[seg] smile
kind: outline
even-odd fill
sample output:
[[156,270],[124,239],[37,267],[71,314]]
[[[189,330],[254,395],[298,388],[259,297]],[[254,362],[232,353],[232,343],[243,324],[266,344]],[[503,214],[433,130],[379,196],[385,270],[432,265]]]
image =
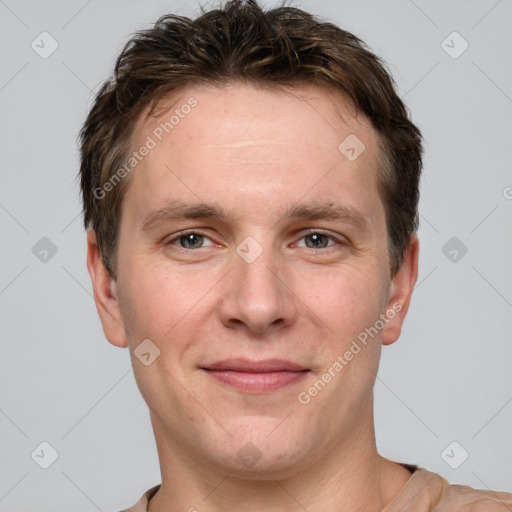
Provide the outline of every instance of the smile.
[[285,386],[295,383],[303,379],[309,370],[295,372],[289,371],[254,373],[234,371],[224,371],[206,370],[209,375],[216,380],[244,391],[253,392],[263,392],[274,391]]
[[274,391],[301,381],[310,371],[295,363],[288,361],[275,359],[262,361],[252,361],[241,359],[227,359],[202,368],[209,376],[217,381],[242,391],[257,393]]

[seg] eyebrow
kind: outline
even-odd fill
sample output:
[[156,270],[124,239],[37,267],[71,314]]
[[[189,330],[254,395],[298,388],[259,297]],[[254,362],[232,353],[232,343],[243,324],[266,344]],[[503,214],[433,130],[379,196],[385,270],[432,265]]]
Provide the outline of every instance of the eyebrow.
[[[150,213],[142,219],[140,226],[141,231],[148,231],[161,224],[172,220],[191,219],[210,219],[223,221],[236,220],[223,208],[219,205],[200,203],[187,203],[177,200],[169,203],[157,210]],[[300,203],[289,206],[282,218],[309,220],[322,220],[339,221],[352,225],[362,231],[369,231],[369,225],[367,220],[361,212],[350,206],[328,202],[314,201],[310,203]]]

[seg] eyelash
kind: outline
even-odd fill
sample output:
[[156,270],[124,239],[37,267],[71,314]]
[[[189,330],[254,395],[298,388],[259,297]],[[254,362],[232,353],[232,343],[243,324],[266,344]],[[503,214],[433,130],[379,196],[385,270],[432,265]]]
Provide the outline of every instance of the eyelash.
[[[346,246],[348,243],[322,230],[315,229],[311,229],[302,235],[300,239],[301,240],[311,235],[316,234],[322,235],[342,246]],[[180,240],[180,238],[191,234],[199,235],[206,238],[211,238],[206,234],[197,230],[192,229],[185,231],[179,233],[172,238],[167,240],[164,244],[166,246],[173,246],[173,243]],[[313,252],[325,251],[329,249],[332,249],[336,246],[333,245],[322,248],[316,249],[315,248],[303,247],[303,249]],[[179,247],[175,246],[176,249],[183,251],[196,251],[200,249],[207,248],[205,247],[201,247],[197,249],[188,249],[183,247]]]

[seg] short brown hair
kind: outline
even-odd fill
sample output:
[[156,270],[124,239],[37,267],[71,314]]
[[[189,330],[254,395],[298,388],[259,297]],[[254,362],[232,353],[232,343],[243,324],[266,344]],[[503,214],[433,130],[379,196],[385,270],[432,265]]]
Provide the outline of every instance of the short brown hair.
[[356,36],[299,9],[285,6],[265,11],[253,0],[231,0],[220,8],[203,13],[195,20],[175,15],[163,15],[151,29],[139,31],[128,41],[116,62],[114,74],[100,89],[80,133],[81,164],[80,173],[85,228],[95,230],[104,265],[115,279],[117,272],[117,247],[122,199],[127,185],[125,178],[101,198],[98,193],[126,160],[135,123],[144,109],[149,107],[147,116],[151,115],[160,99],[191,84],[206,83],[221,86],[228,83],[241,82],[263,85],[290,86],[303,84],[334,87],[352,100],[356,108],[370,119],[380,138],[382,148],[378,181],[379,191],[386,213],[390,270],[392,277],[399,270],[412,233],[418,229],[419,180],[422,167],[422,144],[420,131],[411,121],[406,108],[396,92],[394,82],[384,63]]

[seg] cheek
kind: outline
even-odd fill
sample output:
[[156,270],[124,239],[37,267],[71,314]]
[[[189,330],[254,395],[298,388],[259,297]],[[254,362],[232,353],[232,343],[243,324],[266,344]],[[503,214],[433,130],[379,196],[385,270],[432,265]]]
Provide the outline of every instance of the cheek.
[[318,321],[324,324],[324,328],[328,330],[337,343],[348,343],[363,330],[373,324],[381,312],[383,300],[383,291],[375,268],[362,269],[352,264],[345,264],[336,269],[328,268],[309,274],[303,271],[297,278],[297,294]]
[[214,286],[217,280],[212,272],[201,270],[192,271],[183,267],[170,267],[165,264],[154,265],[150,256],[135,259],[124,267],[129,278],[122,281],[120,301],[123,317],[130,337],[136,343],[142,339],[147,338],[154,340],[162,349],[169,340],[173,340],[173,345],[188,337],[185,331],[190,324],[194,324],[193,318],[201,313],[208,304],[208,293]]
[[[204,279],[200,279],[197,272],[195,278],[176,269],[164,268],[164,265],[152,265],[142,257],[140,263],[135,264],[129,268],[129,278],[122,283],[120,298],[121,311],[126,328],[135,376],[140,390],[146,401],[157,409],[159,397],[155,396],[155,390],[173,387],[176,391],[165,398],[174,407],[178,407],[181,400],[186,401],[186,394],[181,396],[180,386],[175,383],[185,380],[190,368],[184,364],[184,354],[193,346],[195,330],[199,322],[195,320],[205,302],[201,299],[212,286]],[[159,350],[158,357],[146,367],[138,361],[134,352],[142,341],[147,339],[151,340]]]

